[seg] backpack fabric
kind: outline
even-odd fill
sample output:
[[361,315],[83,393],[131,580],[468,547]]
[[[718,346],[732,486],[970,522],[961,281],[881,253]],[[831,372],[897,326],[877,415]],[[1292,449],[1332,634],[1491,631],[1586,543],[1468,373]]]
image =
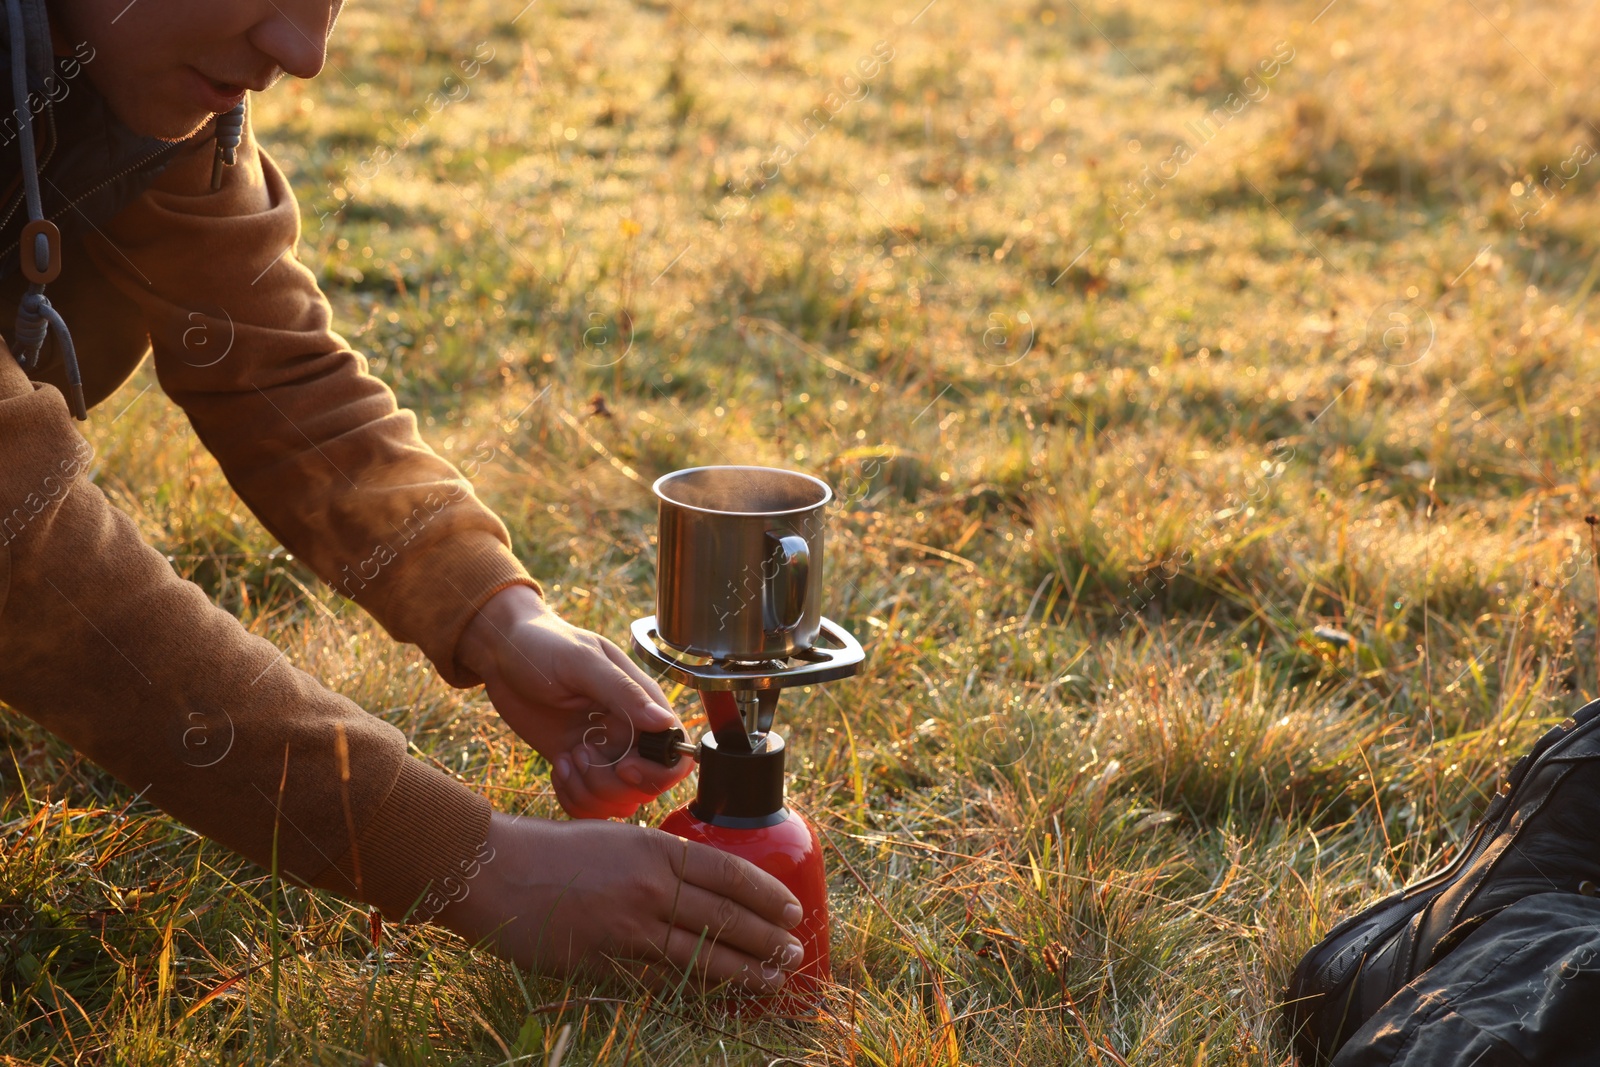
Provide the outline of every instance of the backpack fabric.
[[1487,920],[1444,958],[1403,988],[1340,1049],[1332,1067],[1573,1067],[1600,1063],[1600,898],[1553,892],[1530,895]]

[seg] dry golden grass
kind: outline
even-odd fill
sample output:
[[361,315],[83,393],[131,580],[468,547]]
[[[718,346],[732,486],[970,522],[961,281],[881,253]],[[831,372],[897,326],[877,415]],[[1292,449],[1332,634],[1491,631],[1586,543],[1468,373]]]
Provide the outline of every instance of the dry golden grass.
[[[581,1064],[1288,1064],[1275,1002],[1293,962],[1338,915],[1434,864],[1459,839],[1496,776],[1540,729],[1598,691],[1591,533],[1600,370],[1590,304],[1600,267],[1594,194],[1600,115],[1587,67],[1600,42],[1600,12],[1582,3],[1250,4],[688,2],[419,0],[349,9],[324,77],[257,100],[256,128],[293,177],[307,220],[302,255],[322,276],[349,335],[509,523],[519,552],[569,619],[618,639],[652,601],[651,479],[686,464],[753,461],[814,470],[841,490],[830,546],[828,612],[869,644],[861,677],[787,698],[780,714],[798,760],[791,791],[830,843],[838,990],[823,1024],[732,1021],[690,998],[605,1000],[513,971],[436,931],[399,931],[377,956],[359,908],[291,888],[192,836],[15,718],[3,805],[4,1044],[16,1062],[552,1063]],[[181,570],[327,684],[411,732],[417,751],[520,813],[554,814],[543,765],[501,727],[481,694],[453,691],[276,547],[230,491],[146,372],[90,422],[101,484]],[[825,95],[882,41],[894,52],[860,99],[832,108]],[[466,95],[423,123],[404,119],[476,55]],[[1192,126],[1220,109],[1228,117],[1203,144]],[[768,181],[774,148],[802,146]],[[1271,82],[1243,80],[1278,55]]]

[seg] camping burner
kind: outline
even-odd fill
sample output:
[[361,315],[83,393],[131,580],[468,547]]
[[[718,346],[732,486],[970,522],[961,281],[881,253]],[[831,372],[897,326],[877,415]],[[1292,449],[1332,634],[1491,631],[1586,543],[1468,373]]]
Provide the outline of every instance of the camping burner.
[[660,823],[664,830],[740,856],[781,880],[798,898],[805,914],[795,933],[805,948],[805,961],[775,1005],[804,1009],[820,986],[831,978],[826,882],[819,839],[807,819],[784,805],[785,741],[772,728],[780,693],[786,688],[826,683],[856,674],[865,657],[862,647],[846,630],[821,615],[824,508],[833,498],[830,487],[809,475],[762,467],[700,467],[663,476],[653,486],[660,506],[656,613],[631,624],[632,649],[653,670],[698,692],[710,730],[693,744],[679,728],[640,736],[639,754],[670,767],[687,754],[700,763],[696,797]]
[[819,643],[796,652],[791,658],[748,662],[732,660],[703,660],[697,662],[678,653],[660,639],[654,615],[632,623],[632,648],[652,669],[698,692],[712,729],[725,751],[755,751],[771,729],[781,689],[818,684],[855,675],[864,657],[863,648],[846,630],[826,618],[819,619]]

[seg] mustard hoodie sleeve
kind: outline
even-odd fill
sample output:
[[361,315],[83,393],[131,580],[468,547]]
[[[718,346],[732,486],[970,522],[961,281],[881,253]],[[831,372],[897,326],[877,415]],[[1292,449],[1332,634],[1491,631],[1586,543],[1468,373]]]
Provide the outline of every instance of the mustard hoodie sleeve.
[[[270,643],[249,633],[191,582],[183,581],[88,478],[94,456],[54,386],[34,386],[0,344],[0,561],[0,700],[49,729],[175,818],[264,866],[276,859],[284,875],[377,904],[389,916],[434,914],[463,878],[488,830],[490,805],[471,790],[408,756],[404,735],[290,665]],[[349,780],[341,782],[340,733]]]
[[149,329],[160,385],[184,411],[238,494],[268,530],[331,586],[360,604],[397,640],[418,644],[448,683],[459,688],[482,683],[453,659],[457,642],[476,610],[497,591],[518,583],[543,592],[512,553],[506,527],[477,497],[461,474],[420,440],[415,415],[398,407],[393,393],[330,326],[330,307],[310,271],[296,259],[300,215],[286,179],[246,129],[236,165],[226,169],[223,189],[211,191],[211,143],[182,154],[148,191],[88,242],[97,265],[140,306]]

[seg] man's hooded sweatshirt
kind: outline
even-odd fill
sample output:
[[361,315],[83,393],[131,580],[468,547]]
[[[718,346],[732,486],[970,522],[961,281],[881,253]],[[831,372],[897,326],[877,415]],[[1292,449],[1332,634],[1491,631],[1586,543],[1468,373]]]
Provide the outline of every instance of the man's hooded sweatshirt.
[[[92,451],[67,410],[59,357],[44,360],[32,383],[8,352],[0,354],[0,701],[40,723],[185,824],[266,866],[274,858],[285,875],[375,904],[391,916],[433,914],[456,889],[487,834],[491,807],[478,793],[408,754],[405,735],[301,671],[175,571],[92,481]],[[396,640],[417,644],[452,687],[482,683],[454,661],[458,639],[480,605],[509,585],[539,587],[511,552],[507,530],[456,470],[421,441],[415,419],[331,326],[329,304],[296,254],[300,217],[287,180],[248,130],[219,192],[211,189],[213,141],[201,135],[166,155],[161,173],[106,220],[94,220],[69,203],[56,213],[78,231],[50,298],[69,313],[90,405],[105,399],[152,352],[160,387],[184,412],[242,500],[287,549],[374,616]],[[9,330],[15,302],[0,304],[0,319]]]

